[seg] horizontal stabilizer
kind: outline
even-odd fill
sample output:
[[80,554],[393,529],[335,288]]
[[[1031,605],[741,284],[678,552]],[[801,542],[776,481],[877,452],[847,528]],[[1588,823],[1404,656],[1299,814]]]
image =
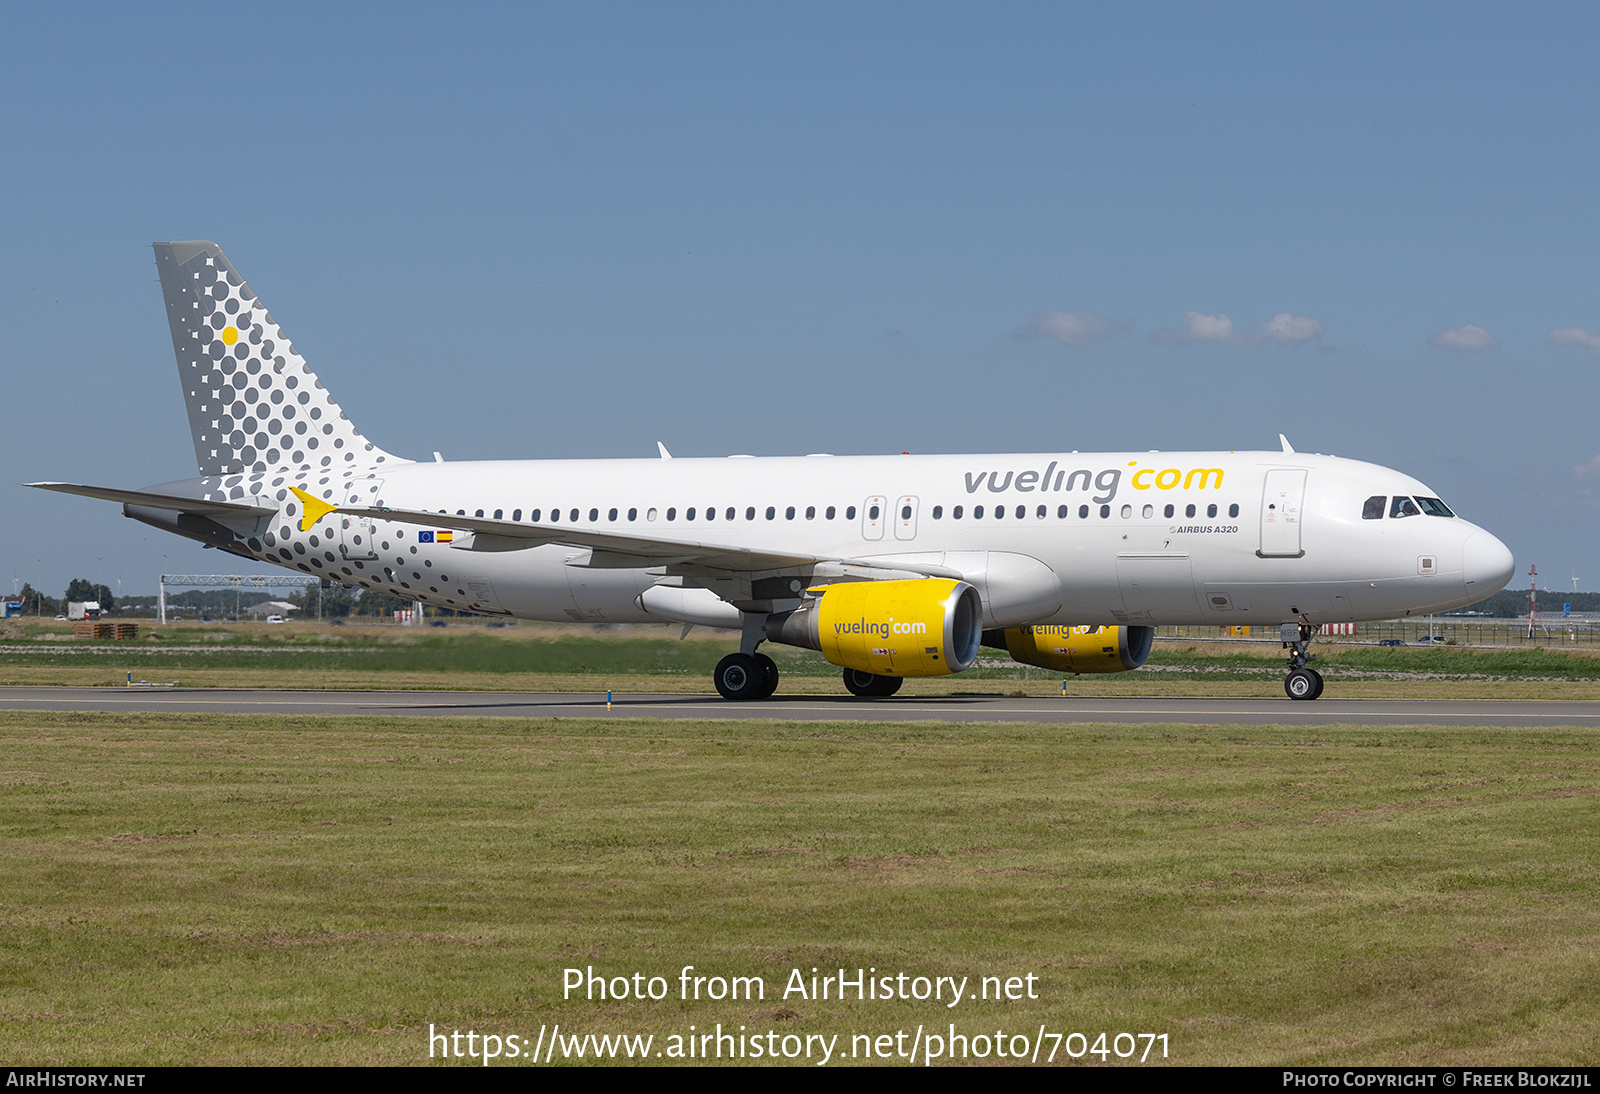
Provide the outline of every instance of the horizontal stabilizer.
[[24,483],[25,486],[134,505],[202,515],[249,517],[272,516],[277,509],[225,500],[214,500],[79,484],[51,482]]

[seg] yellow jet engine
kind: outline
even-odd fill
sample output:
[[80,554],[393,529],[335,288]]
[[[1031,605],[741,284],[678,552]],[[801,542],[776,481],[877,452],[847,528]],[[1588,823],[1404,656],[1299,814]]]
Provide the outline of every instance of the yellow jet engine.
[[1145,626],[1094,626],[1031,625],[983,632],[983,646],[1006,650],[1015,661],[1052,670],[1077,674],[1122,672],[1139,668],[1148,658],[1153,644],[1154,628]]
[[936,676],[964,671],[975,661],[982,636],[982,606],[976,587],[962,581],[938,578],[844,582],[807,590],[815,597],[793,611],[770,616],[764,629],[769,640],[820,651],[833,664],[883,677]]

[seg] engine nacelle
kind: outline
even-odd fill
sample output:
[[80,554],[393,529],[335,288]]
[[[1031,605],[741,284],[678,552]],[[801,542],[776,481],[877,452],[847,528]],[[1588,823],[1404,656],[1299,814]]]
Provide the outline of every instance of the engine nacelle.
[[937,676],[963,671],[975,662],[982,637],[982,604],[976,588],[964,581],[928,578],[904,580],[842,582],[807,591],[818,596],[793,611],[769,617],[764,630],[770,640],[817,650],[832,664],[884,676]]
[[1154,628],[1146,626],[1081,626],[1031,625],[984,632],[983,645],[1006,650],[1015,661],[1047,669],[1078,674],[1122,672],[1139,668],[1148,658],[1153,644]]

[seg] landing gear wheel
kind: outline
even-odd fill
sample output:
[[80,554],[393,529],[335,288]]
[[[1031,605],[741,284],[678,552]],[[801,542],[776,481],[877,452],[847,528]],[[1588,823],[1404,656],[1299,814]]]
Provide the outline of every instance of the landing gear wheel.
[[723,658],[718,664],[714,672],[714,683],[720,695],[727,700],[749,700],[763,697],[762,690],[767,681],[767,674],[755,657],[735,652]]
[[754,698],[763,700],[771,697],[775,692],[779,684],[780,674],[775,662],[769,657],[760,653],[752,654],[752,659],[758,664],[762,674],[762,684]]
[[1315,671],[1303,668],[1292,669],[1287,675],[1284,685],[1287,696],[1293,700],[1313,700],[1319,697],[1323,689],[1323,681],[1321,675]]
[[859,670],[846,668],[842,674],[846,688],[854,695],[865,698],[870,697],[890,697],[899,690],[904,678],[891,676],[882,676]]

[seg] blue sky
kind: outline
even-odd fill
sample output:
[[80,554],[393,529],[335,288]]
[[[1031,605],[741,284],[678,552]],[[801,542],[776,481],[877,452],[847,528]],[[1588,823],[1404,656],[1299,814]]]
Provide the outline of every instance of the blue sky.
[[[1366,459],[1417,474],[1464,515],[1494,530],[1554,588],[1599,588],[1600,438],[1593,425],[1600,328],[1596,273],[1600,11],[1585,5],[859,5],[295,6],[11,7],[0,40],[0,314],[8,422],[0,438],[5,483],[55,478],[135,487],[192,474],[192,457],[149,241],[209,237],[224,248],[365,434],[392,451],[419,458],[649,456],[660,438],[678,455],[1275,447],[1280,430],[1300,448]],[[58,595],[73,576],[150,592],[160,571],[232,571],[231,560],[121,518],[117,506],[0,485],[9,514],[0,538],[7,574]]]

